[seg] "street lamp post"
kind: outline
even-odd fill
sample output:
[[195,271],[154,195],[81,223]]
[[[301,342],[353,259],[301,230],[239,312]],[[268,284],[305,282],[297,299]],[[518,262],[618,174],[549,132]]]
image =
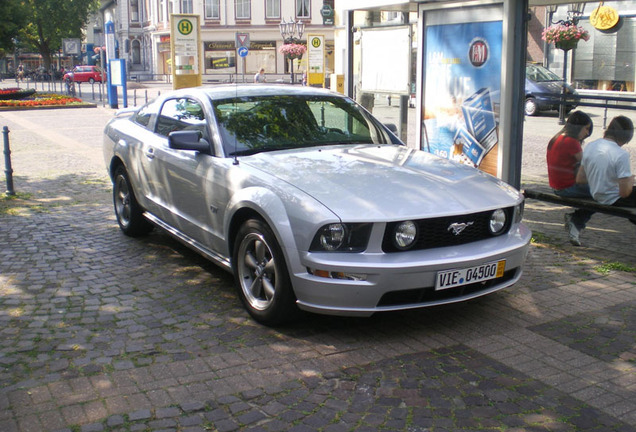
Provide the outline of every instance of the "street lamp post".
[[[283,18],[279,25],[280,33],[284,44],[299,44],[303,35],[305,28],[305,24],[301,20],[295,21],[290,17],[290,19],[287,23]],[[291,83],[294,84],[294,78],[293,65],[294,57],[289,55],[285,54],[286,59],[289,58],[290,62],[290,73]]]
[[[567,20],[561,20],[554,22],[552,21],[552,17],[558,6],[549,6],[548,8],[550,24],[563,24],[567,26],[571,25],[576,26],[578,23],[579,19],[583,12],[586,3],[570,3],[567,13]],[[568,54],[569,49],[563,49],[564,54],[563,63],[563,83],[561,91],[561,99],[559,107],[559,125],[565,125],[565,111],[566,113],[565,99],[567,76]]]

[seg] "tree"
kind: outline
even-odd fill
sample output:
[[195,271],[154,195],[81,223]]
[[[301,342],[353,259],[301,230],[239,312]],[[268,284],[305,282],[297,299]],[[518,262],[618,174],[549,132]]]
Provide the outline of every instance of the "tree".
[[51,64],[51,55],[61,47],[62,39],[67,38],[82,38],[82,30],[88,21],[90,14],[98,10],[100,0],[23,0],[19,1],[29,17],[29,23],[19,31],[19,37],[30,44],[39,52],[43,59],[45,68],[49,68]]
[[21,0],[2,0],[0,3],[0,15],[2,17],[2,23],[0,26],[0,51],[9,52],[13,51],[16,39],[21,28],[24,28],[28,21],[27,18],[26,9],[24,8]]

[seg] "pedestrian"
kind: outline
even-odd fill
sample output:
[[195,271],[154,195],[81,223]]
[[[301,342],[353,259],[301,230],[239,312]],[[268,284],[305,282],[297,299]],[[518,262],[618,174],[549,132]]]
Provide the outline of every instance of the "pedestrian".
[[262,83],[266,82],[266,78],[264,72],[265,74],[265,70],[266,69],[262,68],[255,74],[254,79],[254,83]]
[[[592,198],[588,184],[576,184],[576,175],[583,155],[582,144],[585,139],[590,136],[593,130],[593,123],[589,115],[581,111],[574,111],[569,116],[564,127],[549,142],[546,154],[549,184],[556,195],[564,197],[583,198]],[[570,243],[576,246],[580,246],[580,233],[595,212],[577,208],[575,212],[564,214],[565,228],[568,233]]]
[[[630,166],[630,155],[623,147],[633,139],[634,127],[632,120],[625,116],[620,115],[612,119],[602,138],[589,143],[584,150],[580,168],[577,175],[577,183],[587,184],[594,199],[601,204],[608,205],[630,207],[636,207],[636,189],[634,185],[635,177],[632,173]],[[631,221],[636,224],[636,219]]]
[[24,80],[25,73],[23,64],[21,62],[18,67],[17,77],[17,81],[23,82]]
[[74,81],[69,77],[68,76],[65,80],[67,94],[72,96],[75,97],[76,95]]

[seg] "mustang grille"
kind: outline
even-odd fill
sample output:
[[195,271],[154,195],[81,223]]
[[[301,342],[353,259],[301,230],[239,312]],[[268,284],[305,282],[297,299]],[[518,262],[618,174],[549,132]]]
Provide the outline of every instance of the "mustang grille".
[[[413,246],[407,250],[420,250],[440,247],[461,245],[494,237],[489,228],[490,217],[494,211],[487,211],[465,215],[456,215],[436,218],[416,220],[418,236]],[[384,253],[403,252],[393,244],[394,230],[402,221],[387,223],[384,235],[382,247]],[[506,224],[503,229],[498,235],[506,234],[510,228],[514,209],[514,207],[504,209],[506,216]],[[454,224],[465,224],[463,230],[456,235],[450,227]]]

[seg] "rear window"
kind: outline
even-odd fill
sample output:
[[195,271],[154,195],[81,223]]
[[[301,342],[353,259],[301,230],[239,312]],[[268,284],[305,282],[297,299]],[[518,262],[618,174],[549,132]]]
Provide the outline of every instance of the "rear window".
[[151,120],[153,116],[156,111],[154,108],[154,104],[152,102],[145,105],[140,108],[135,114],[132,118],[132,121],[148,129]]

